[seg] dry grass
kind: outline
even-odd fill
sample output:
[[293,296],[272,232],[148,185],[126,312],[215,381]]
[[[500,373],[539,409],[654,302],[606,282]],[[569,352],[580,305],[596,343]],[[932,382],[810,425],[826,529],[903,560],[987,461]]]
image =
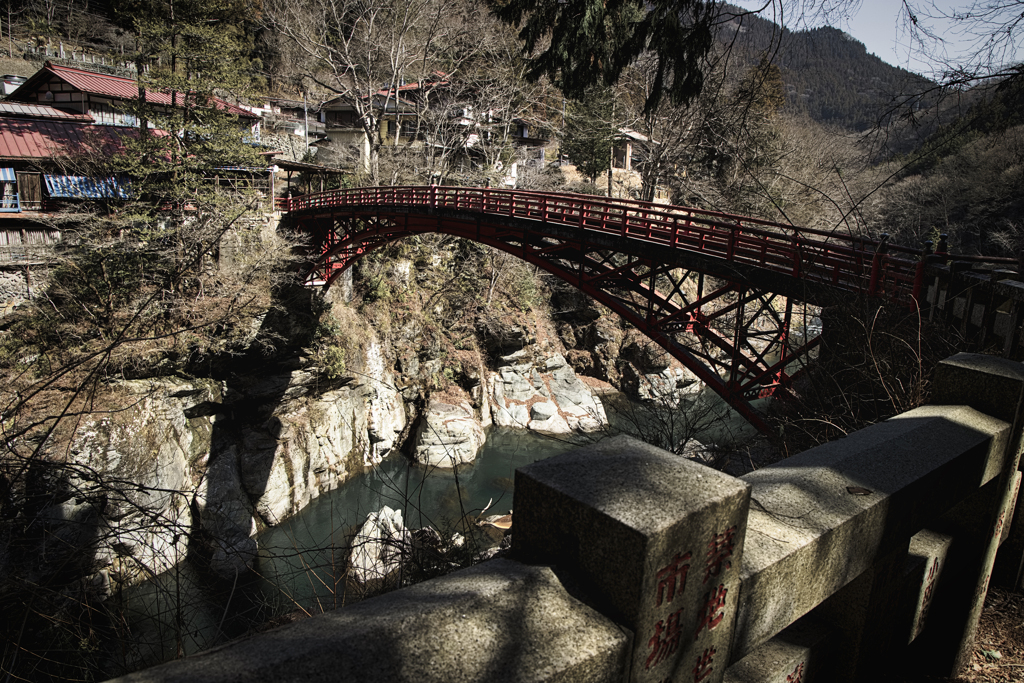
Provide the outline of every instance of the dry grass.
[[[28,77],[34,74],[41,66],[41,62],[34,62],[26,60],[20,58],[0,57],[0,75],[5,75],[10,74]],[[7,40],[0,41],[0,49],[7,50]]]
[[992,587],[988,593],[969,669],[954,683],[986,683],[1024,681],[1024,595]]

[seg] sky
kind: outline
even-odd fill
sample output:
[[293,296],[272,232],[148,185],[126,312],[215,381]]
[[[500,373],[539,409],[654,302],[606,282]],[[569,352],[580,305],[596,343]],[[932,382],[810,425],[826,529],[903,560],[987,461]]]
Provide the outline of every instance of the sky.
[[[868,52],[874,54],[887,63],[929,76],[933,70],[933,65],[917,56],[916,51],[912,50],[906,26],[905,17],[900,17],[903,4],[900,0],[858,0],[859,8],[851,12],[849,17],[835,21],[832,25],[848,33],[866,45]],[[935,0],[934,4],[941,9],[962,8],[969,4],[969,0]],[[948,42],[949,49],[955,49],[957,44],[948,24],[933,24]],[[767,0],[731,0],[735,4],[749,9],[763,7]],[[767,19],[772,19],[770,10],[761,15]],[[919,4],[924,4],[930,0],[919,0]]]

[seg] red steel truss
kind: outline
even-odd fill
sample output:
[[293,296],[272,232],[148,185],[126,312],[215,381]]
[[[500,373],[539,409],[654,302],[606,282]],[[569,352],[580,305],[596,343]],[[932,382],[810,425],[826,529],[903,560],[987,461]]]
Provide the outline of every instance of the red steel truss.
[[912,307],[920,297],[924,265],[921,252],[872,240],[695,209],[589,196],[473,188],[418,186],[346,189],[287,199],[282,205],[312,237],[320,254],[307,282],[327,286],[362,255],[398,238],[421,233],[437,232],[467,238],[513,254],[567,281],[623,317],[670,353],[763,433],[769,429],[751,400],[784,393],[794,374],[803,368],[819,340],[813,321],[815,309],[852,293],[883,297]]

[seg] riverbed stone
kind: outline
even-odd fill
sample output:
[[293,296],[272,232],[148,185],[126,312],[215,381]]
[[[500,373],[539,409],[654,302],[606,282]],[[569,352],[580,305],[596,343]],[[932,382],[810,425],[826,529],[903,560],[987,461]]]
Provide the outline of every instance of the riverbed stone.
[[371,580],[381,580],[400,568],[403,556],[411,550],[412,537],[409,530],[405,527],[401,510],[395,510],[385,505],[379,511],[369,513],[361,528],[352,541],[352,549],[349,561],[349,576],[356,581],[364,584]]
[[744,531],[750,490],[743,481],[622,435],[517,469],[515,487],[513,549],[518,559],[553,564],[578,579],[591,593],[596,607],[637,633],[631,660],[629,681],[662,681],[674,671],[697,671],[702,681],[720,681],[729,659],[732,621],[736,614]]
[[514,401],[527,401],[533,396],[534,390],[531,382],[521,375],[511,366],[504,366],[498,369],[498,373],[502,383],[502,397]]
[[544,372],[531,365],[504,366],[491,376],[492,418],[495,425],[512,428],[525,428],[542,433],[561,436],[603,430],[608,422],[603,405],[590,387],[580,379],[560,355],[554,355],[543,362]]
[[455,405],[431,398],[417,431],[414,456],[417,462],[430,466],[449,468],[474,461],[484,445],[486,438],[483,428],[470,404],[465,402]]

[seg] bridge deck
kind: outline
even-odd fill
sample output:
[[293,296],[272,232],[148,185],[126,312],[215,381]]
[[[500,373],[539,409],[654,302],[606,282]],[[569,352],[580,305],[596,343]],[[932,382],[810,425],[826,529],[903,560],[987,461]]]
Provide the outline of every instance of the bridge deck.
[[[914,249],[835,231],[814,230],[719,212],[627,200],[580,195],[477,188],[412,186],[345,189],[286,199],[281,206],[315,233],[322,249],[316,279],[328,283],[363,254],[403,236],[439,231],[472,239],[512,253],[553,273],[600,301],[656,341],[763,432],[768,427],[749,401],[784,391],[819,340],[807,338],[806,330],[791,329],[795,303],[802,306],[823,305],[852,294],[876,297],[914,309],[921,299],[927,253]],[[700,284],[695,298],[685,280],[695,273]],[[705,274],[723,281],[705,290]],[[982,259],[993,263],[1016,263],[1011,259]]]

